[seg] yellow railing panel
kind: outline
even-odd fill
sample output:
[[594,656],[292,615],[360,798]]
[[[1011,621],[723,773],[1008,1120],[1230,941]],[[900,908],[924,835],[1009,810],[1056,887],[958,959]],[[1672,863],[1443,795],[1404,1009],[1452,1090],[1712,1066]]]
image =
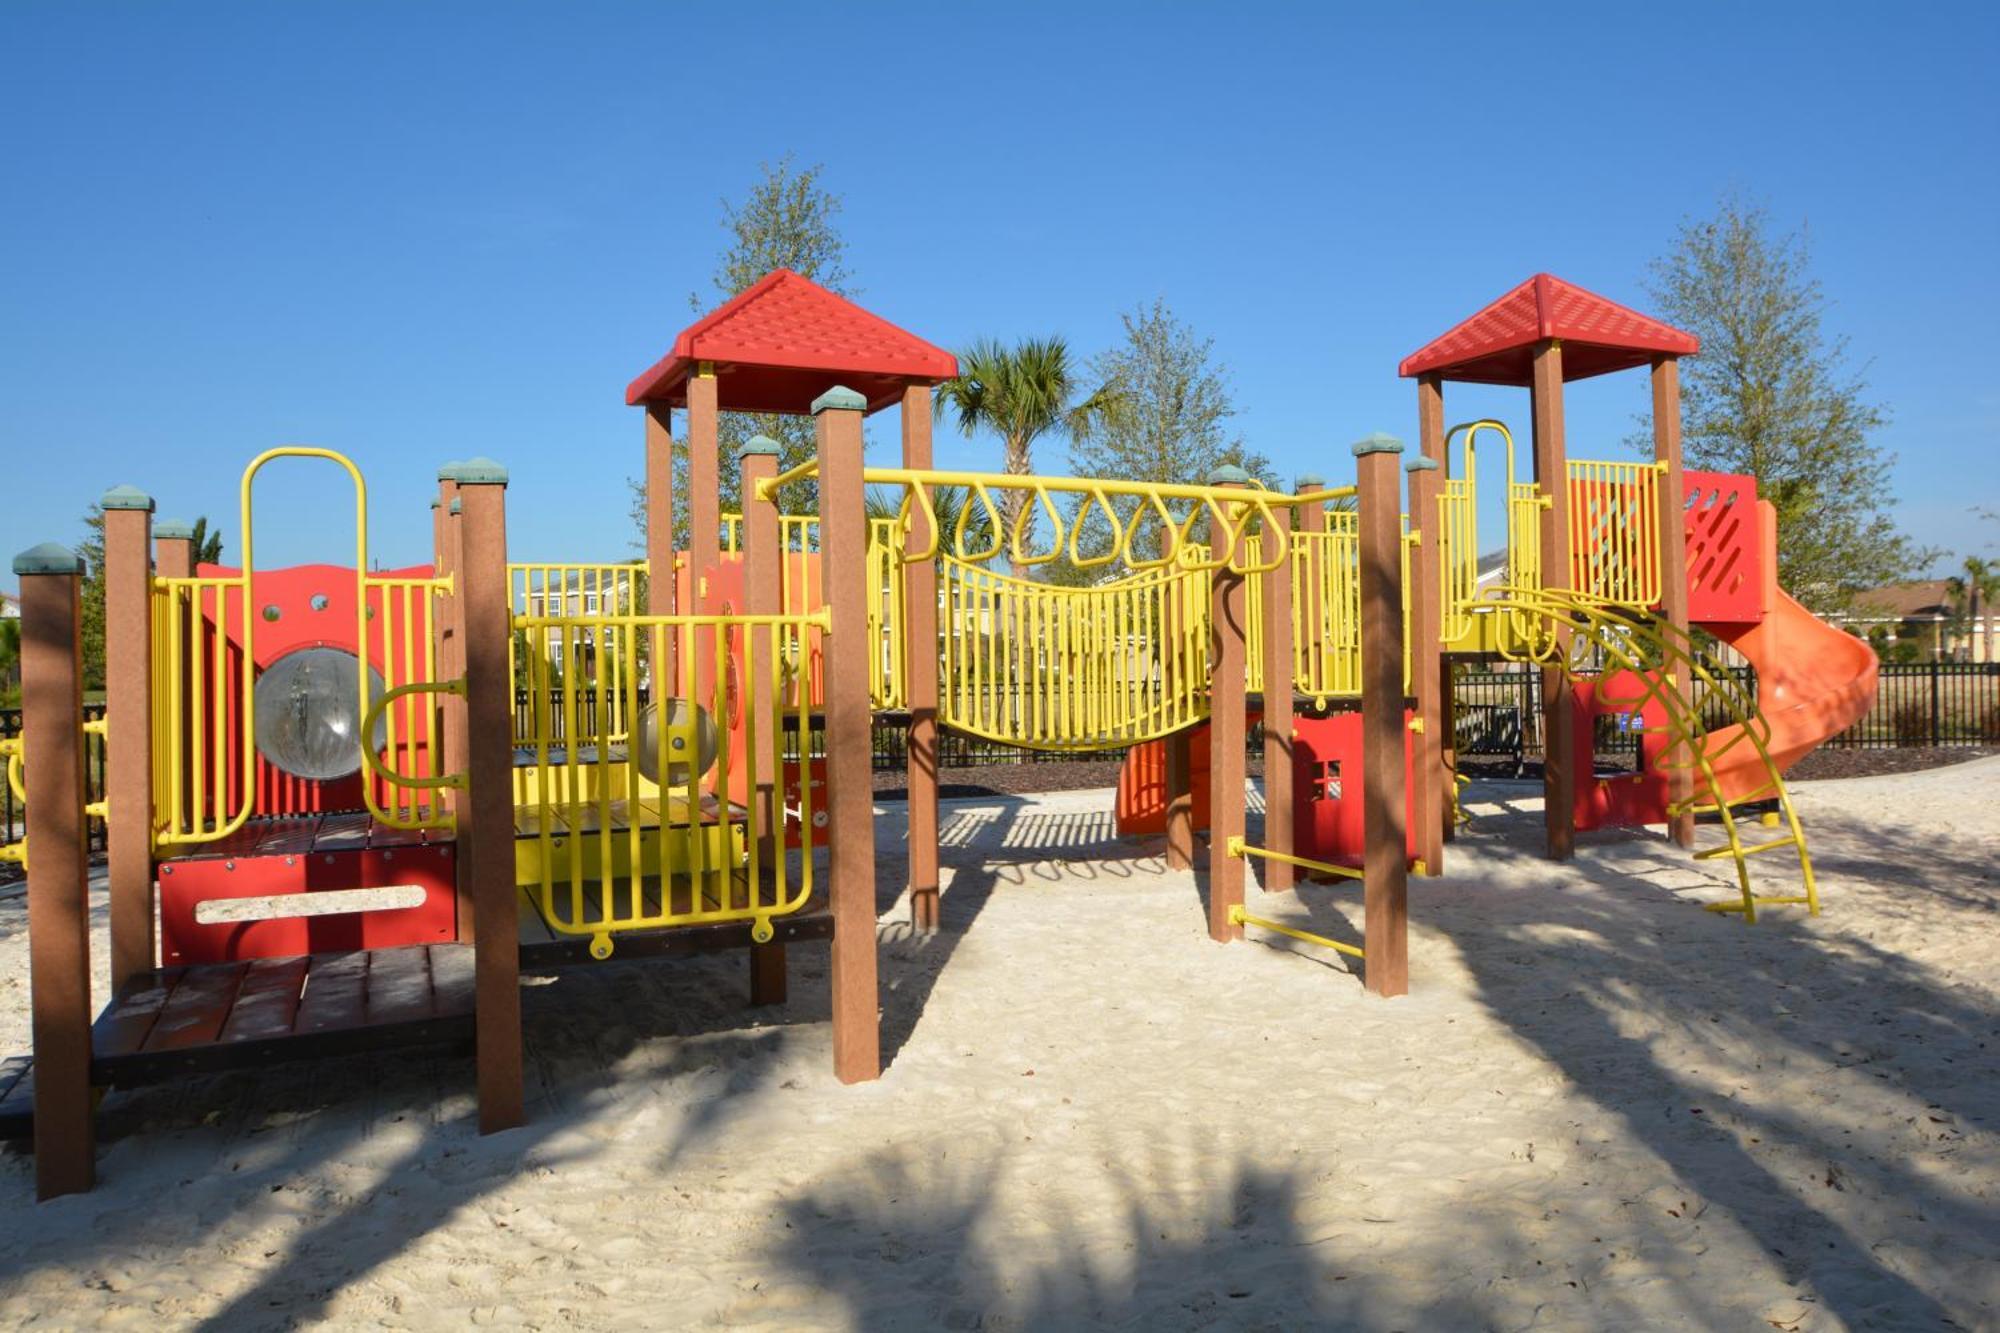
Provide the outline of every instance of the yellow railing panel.
[[1660,489],[1663,467],[1656,463],[1570,460],[1568,464],[1569,504],[1569,537],[1574,588],[1606,604],[1647,611],[1658,604],[1662,595],[1660,523]]

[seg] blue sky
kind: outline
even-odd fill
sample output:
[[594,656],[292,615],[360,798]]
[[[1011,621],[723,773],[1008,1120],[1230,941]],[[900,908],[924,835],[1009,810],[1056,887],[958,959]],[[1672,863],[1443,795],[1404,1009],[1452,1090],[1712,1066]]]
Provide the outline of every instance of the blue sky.
[[[1393,373],[1398,358],[1538,268],[1644,308],[1642,275],[1680,221],[1733,188],[1763,198],[1781,224],[1808,225],[1831,322],[1889,408],[1901,522],[1955,557],[2000,542],[1970,507],[1998,507],[2000,224],[1999,8],[1988,6],[1377,6],[905,7],[428,4],[14,5],[0,9],[0,117],[6,184],[0,213],[0,553],[81,536],[77,515],[110,484],[141,485],[170,517],[213,516],[237,549],[236,480],[246,459],[275,442],[312,442],[348,451],[370,477],[375,552],[390,564],[426,560],[434,467],[479,452],[509,464],[511,544],[518,559],[622,559],[629,535],[625,478],[640,469],[641,426],[621,392],[689,320],[723,242],[718,209],[782,154],[826,164],[864,304],[938,343],[1059,331],[1086,354],[1117,338],[1119,313],[1158,297],[1208,336],[1231,371],[1244,435],[1285,470],[1351,476],[1347,442],[1374,429],[1414,435],[1414,390]],[[260,493],[259,564],[349,557],[352,527],[333,473],[298,468]],[[1645,383],[1631,374],[1571,386],[1571,454],[1618,458]],[[1526,430],[1525,393],[1452,389],[1448,417],[1496,413]],[[942,464],[989,466],[997,446],[940,434]],[[1060,443],[1039,462],[1066,472]]]

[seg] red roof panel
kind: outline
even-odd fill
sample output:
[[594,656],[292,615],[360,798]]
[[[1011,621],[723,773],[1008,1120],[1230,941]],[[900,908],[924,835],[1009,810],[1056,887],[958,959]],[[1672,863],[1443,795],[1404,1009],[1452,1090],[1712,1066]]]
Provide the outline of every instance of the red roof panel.
[[1548,274],[1535,275],[1405,359],[1398,366],[1404,378],[1434,373],[1447,380],[1526,386],[1530,381],[1532,352],[1536,343],[1552,338],[1562,341],[1564,380],[1575,380],[1643,365],[1661,355],[1693,355],[1699,351],[1699,339],[1678,329]]
[[679,333],[669,354],[627,386],[627,404],[685,405],[687,380],[701,362],[714,363],[717,374],[721,410],[805,414],[815,398],[838,383],[862,393],[873,411],[899,400],[908,384],[932,384],[957,375],[956,357],[791,271],[778,269]]

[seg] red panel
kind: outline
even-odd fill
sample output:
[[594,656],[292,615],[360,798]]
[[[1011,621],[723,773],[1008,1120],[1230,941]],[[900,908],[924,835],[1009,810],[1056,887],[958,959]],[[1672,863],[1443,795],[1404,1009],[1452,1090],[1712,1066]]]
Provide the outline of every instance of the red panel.
[[[1298,856],[1360,869],[1365,846],[1362,789],[1362,726],[1359,712],[1336,712],[1323,717],[1295,716],[1293,754],[1294,851]],[[1413,862],[1420,855],[1416,808],[1415,748],[1407,725],[1412,713],[1405,710],[1406,813],[1407,857]]]
[[[252,613],[257,617],[253,638],[255,664],[259,669],[300,648],[327,647],[357,651],[356,579],[352,569],[329,565],[305,565],[254,572],[252,579]],[[408,597],[372,587],[369,660],[390,688],[424,679],[424,640],[431,636],[430,598],[413,590]],[[357,809],[364,806],[360,774],[326,782],[302,780],[266,764],[260,756],[256,759],[254,816]],[[212,626],[219,611],[231,650],[223,710],[230,809],[234,809],[241,793],[242,709],[240,694],[242,612],[239,592],[227,589],[218,609],[216,593],[204,596],[203,617]],[[429,776],[434,772],[424,737],[424,719],[435,700],[412,695],[392,706],[397,732],[395,766],[406,775]],[[384,578],[429,578],[434,570],[428,565],[375,573]],[[205,563],[196,570],[200,577],[225,577],[241,571]],[[385,783],[378,790],[377,801],[387,806],[399,799]],[[214,674],[206,669],[198,688],[212,690]]]
[[[1599,678],[1579,678],[1572,694],[1574,771],[1580,774],[1593,773],[1595,721],[1602,716],[1636,717],[1636,724],[1647,729],[1640,737],[1641,762],[1636,773],[1576,782],[1573,826],[1583,831],[1609,825],[1665,824],[1669,784],[1658,763],[1666,744],[1667,709],[1659,699],[1647,697],[1650,678],[1622,670]],[[1643,699],[1647,702],[1635,712],[1632,705]]]
[[837,383],[865,395],[871,412],[898,400],[906,384],[936,382],[957,375],[956,357],[789,270],[778,269],[681,332],[669,354],[628,385],[626,403],[686,404],[685,381],[702,361],[714,363],[718,372],[718,399],[721,410],[805,413],[814,399]]
[[1766,616],[1765,590],[1772,571],[1766,570],[1754,476],[1689,471],[1684,473],[1686,549],[1689,591],[1689,621],[1700,625],[1756,623]]
[[[163,966],[451,941],[456,936],[454,847],[450,842],[281,854],[175,860],[160,866],[160,913]],[[424,888],[424,903],[405,909],[204,925],[195,922],[195,905],[206,900],[412,884]]]
[[[1164,834],[1166,830],[1167,796],[1167,743],[1160,739],[1129,747],[1119,771],[1114,810],[1117,833],[1120,837]],[[1190,779],[1193,828],[1204,831],[1209,825],[1209,725],[1203,722],[1190,730]],[[1249,718],[1253,723],[1262,714],[1252,713]]]

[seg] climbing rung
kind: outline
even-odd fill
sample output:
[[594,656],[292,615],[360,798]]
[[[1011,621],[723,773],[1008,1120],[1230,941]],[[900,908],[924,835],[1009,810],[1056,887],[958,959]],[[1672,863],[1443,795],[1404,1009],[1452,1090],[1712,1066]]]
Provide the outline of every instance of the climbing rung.
[[1286,925],[1275,921],[1250,915],[1239,905],[1231,908],[1229,918],[1232,924],[1251,925],[1309,943],[1313,943],[1356,958],[1366,958],[1363,949],[1353,945]]
[[1321,873],[1359,880],[1364,878],[1363,871],[1351,867],[1319,861],[1248,844],[1242,837],[1232,837],[1225,842],[1225,854],[1238,858],[1255,856],[1277,861]]
[[[1753,900],[1756,906],[1811,904],[1811,899],[1804,895],[1785,895],[1783,896],[1755,896]],[[1739,901],[1704,904],[1704,910],[1719,913],[1740,913],[1747,910],[1745,904]]]
[[1739,849],[1728,845],[1695,853],[1695,860],[1717,859],[1738,854],[1746,856],[1784,847],[1798,847],[1798,839],[1794,836],[1788,835],[1783,838],[1764,843],[1744,846]]

